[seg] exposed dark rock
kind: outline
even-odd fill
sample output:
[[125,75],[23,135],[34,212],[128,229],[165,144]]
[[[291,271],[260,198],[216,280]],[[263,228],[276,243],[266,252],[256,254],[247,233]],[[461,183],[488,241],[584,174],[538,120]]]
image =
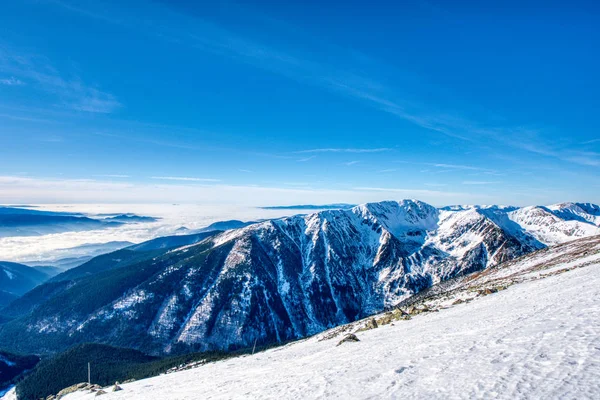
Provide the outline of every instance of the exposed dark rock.
[[356,335],[354,334],[349,334],[345,336],[337,345],[338,346],[345,342],[356,342],[360,341]]

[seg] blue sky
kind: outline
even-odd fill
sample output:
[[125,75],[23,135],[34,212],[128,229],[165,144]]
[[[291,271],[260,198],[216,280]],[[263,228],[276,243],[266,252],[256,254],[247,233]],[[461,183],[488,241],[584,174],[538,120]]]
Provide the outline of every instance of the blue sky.
[[123,1],[26,0],[3,3],[0,17],[0,191],[5,203],[134,202],[188,202],[264,204],[374,201],[384,199],[418,198],[438,205],[462,203],[543,204],[569,200],[600,202],[600,133],[598,128],[600,51],[600,7],[594,2],[455,1],[345,2],[251,2]]

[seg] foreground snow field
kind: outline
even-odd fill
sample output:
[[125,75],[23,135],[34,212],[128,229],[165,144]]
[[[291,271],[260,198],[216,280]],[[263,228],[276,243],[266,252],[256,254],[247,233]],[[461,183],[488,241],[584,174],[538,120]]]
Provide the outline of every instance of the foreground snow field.
[[[331,340],[322,340],[322,335],[254,355],[227,360],[184,371],[122,385],[124,390],[103,395],[101,399],[199,399],[260,398],[270,399],[315,398],[505,398],[600,398],[600,265],[595,246],[593,254],[586,253],[577,268],[563,272],[560,267],[573,268],[573,262],[554,265],[545,274],[528,271],[529,280],[467,303],[454,305],[437,313],[421,314],[408,321],[401,320],[378,328],[357,333],[360,341],[337,344],[341,336]],[[92,399],[96,393],[77,392],[63,398],[69,400]],[[547,260],[551,254],[545,253],[542,258]]]

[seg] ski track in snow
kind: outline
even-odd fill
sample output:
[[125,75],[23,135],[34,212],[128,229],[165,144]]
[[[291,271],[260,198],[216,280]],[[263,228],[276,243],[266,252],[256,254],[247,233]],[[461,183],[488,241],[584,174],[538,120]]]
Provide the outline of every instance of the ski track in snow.
[[[510,399],[532,398],[539,399],[556,398],[567,399],[600,398],[600,266],[600,262],[557,275],[513,285],[509,289],[434,313],[421,314],[409,321],[401,321],[357,334],[361,342],[336,345],[340,338],[320,341],[315,337],[253,355],[216,362],[197,368],[122,385],[124,391],[104,394],[101,399],[211,399],[392,398],[461,399],[484,398]],[[65,397],[66,400],[93,399],[94,393],[76,392]]]

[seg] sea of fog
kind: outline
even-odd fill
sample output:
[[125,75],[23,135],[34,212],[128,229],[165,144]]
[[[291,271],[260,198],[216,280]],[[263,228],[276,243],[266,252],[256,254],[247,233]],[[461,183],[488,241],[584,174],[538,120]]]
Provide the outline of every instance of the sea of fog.
[[[183,226],[191,230],[205,227],[215,222],[234,219],[244,221],[276,218],[305,212],[304,211],[284,209],[270,210],[253,207],[210,205],[176,204],[80,204],[45,205],[35,205],[38,210],[75,212],[84,213],[91,217],[102,214],[132,213],[160,218],[157,222],[128,224],[104,229],[33,236],[16,236],[0,238],[0,260],[19,262],[47,262],[50,266],[53,261],[66,258],[94,255],[98,253],[104,244],[112,242],[125,242],[138,243],[158,237],[176,234],[185,234],[185,231],[176,231]],[[111,250],[110,246],[106,246],[107,251]]]

